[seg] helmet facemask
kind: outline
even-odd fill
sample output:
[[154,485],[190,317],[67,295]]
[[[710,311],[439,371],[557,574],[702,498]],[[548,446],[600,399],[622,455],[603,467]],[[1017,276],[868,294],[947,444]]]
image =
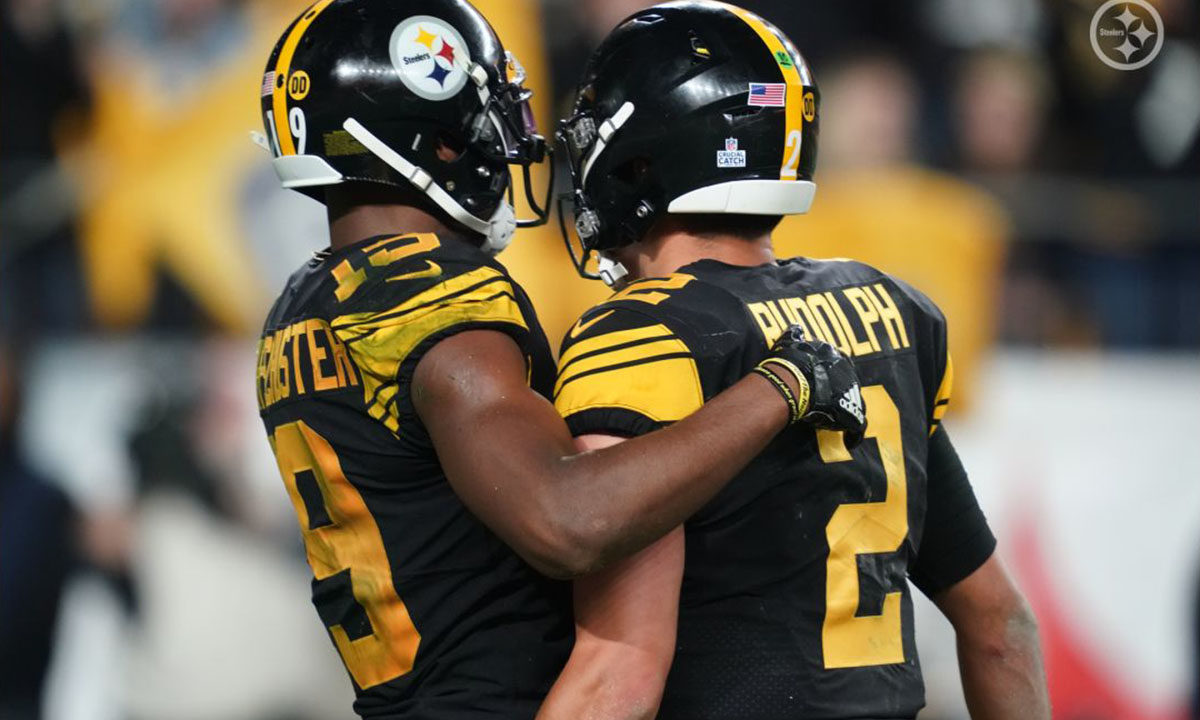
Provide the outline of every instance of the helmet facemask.
[[[617,245],[605,236],[611,234],[612,228],[604,228],[600,213],[584,187],[597,161],[618,132],[633,115],[636,109],[633,103],[625,102],[611,117],[597,118],[590,104],[590,88],[582,91],[575,115],[560,122],[556,138],[566,155],[572,183],[572,192],[559,197],[559,213],[560,227],[568,252],[578,273],[586,279],[600,279],[612,286],[627,274],[625,269],[613,260],[600,254],[604,250]],[[569,202],[574,219],[574,236],[566,225],[566,207]],[[649,220],[649,207],[639,208],[638,216]]]
[[[491,159],[510,165],[521,165],[526,202],[536,217],[529,219],[517,219],[517,227],[538,227],[548,222],[555,175],[553,149],[539,133],[530,102],[534,92],[523,85],[527,77],[524,68],[513,53],[506,51],[503,78],[496,88],[487,93],[483,109],[472,122],[469,130],[468,141],[486,148],[500,148],[501,152],[485,152]],[[531,167],[549,160],[549,176],[541,201],[536,198],[533,188]],[[511,181],[508,188],[508,203],[514,205]]]

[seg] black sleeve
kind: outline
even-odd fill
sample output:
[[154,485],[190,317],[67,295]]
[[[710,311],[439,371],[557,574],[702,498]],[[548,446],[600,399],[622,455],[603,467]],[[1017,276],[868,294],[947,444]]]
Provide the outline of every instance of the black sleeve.
[[994,552],[996,541],[973,492],[966,472],[944,428],[939,427],[930,438],[927,468],[928,482],[925,527],[916,560],[910,568],[910,579],[926,596],[932,596],[964,579],[981,566]]

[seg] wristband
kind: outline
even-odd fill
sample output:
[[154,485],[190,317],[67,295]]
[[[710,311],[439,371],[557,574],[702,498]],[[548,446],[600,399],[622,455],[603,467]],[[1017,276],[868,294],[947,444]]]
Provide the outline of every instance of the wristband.
[[806,375],[792,362],[783,358],[776,357],[772,357],[763,361],[759,366],[771,363],[777,363],[787,369],[795,378],[799,387],[799,395],[796,399],[798,407],[798,414],[801,418],[808,413],[811,397],[811,390],[809,382]]
[[764,366],[764,362],[752,369],[752,372],[758,374],[768,380],[771,384],[780,394],[788,405],[789,413],[789,424],[795,424],[802,415],[800,411],[800,405],[790,386],[772,370]]

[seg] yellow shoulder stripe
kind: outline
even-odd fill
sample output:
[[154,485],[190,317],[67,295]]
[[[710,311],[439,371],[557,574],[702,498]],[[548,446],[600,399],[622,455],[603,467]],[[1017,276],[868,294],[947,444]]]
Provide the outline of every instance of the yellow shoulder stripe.
[[940,385],[935,398],[932,416],[933,422],[930,432],[931,435],[944,416],[948,408],[953,386],[953,364],[951,356],[947,352],[946,359],[946,365]]
[[674,336],[669,329],[662,325],[650,326],[614,331],[599,336],[588,338],[573,344],[565,350],[559,360],[560,373],[579,357],[612,349],[619,346],[642,341],[652,338],[670,338]]
[[576,373],[557,393],[554,404],[564,418],[589,409],[618,408],[636,412],[656,422],[672,422],[680,420],[700,408],[704,401],[701,384],[695,361],[692,357],[675,355],[634,365],[627,365],[592,373]]
[[416,348],[433,335],[463,323],[489,322],[509,324],[529,329],[515,297],[511,282],[497,270],[485,266],[443,282],[391,308],[380,311],[352,313],[335,318],[331,324],[336,335],[346,346],[362,374],[364,397],[370,415],[384,423],[394,434],[400,425],[394,403],[400,390],[396,382],[396,375],[401,365]]
[[568,383],[584,375],[617,365],[636,364],[664,356],[683,355],[691,357],[688,347],[678,338],[663,338],[618,349],[603,351],[577,359],[568,364],[562,365],[555,387],[556,394]]
[[585,339],[568,347],[559,361],[559,375],[554,391],[555,405],[564,417],[587,409],[616,408],[631,410],[658,422],[672,422],[684,418],[703,404],[703,391],[696,363],[687,346],[663,324],[615,331]]

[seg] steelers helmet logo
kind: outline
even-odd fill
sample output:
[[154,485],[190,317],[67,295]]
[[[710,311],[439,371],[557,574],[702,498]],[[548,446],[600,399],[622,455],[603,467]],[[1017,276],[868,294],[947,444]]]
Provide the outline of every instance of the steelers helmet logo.
[[429,16],[413,16],[400,23],[393,32],[390,41],[391,59],[404,85],[415,94],[428,100],[443,100],[454,96],[463,88],[468,78],[467,68],[471,65],[466,43],[458,32],[443,20]]

